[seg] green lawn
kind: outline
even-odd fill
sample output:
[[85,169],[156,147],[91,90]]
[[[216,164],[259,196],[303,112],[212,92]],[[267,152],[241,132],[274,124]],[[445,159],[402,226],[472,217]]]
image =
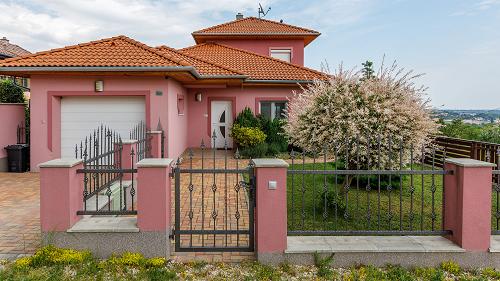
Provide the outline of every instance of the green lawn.
[[[364,184],[361,175],[359,187],[357,177],[353,176],[348,190],[345,189],[343,176],[306,175],[298,174],[288,176],[287,184],[288,200],[288,230],[332,230],[347,231],[370,230],[420,230],[429,231],[442,229],[443,175],[413,175],[413,181],[414,191],[412,196],[411,191],[412,176],[392,177],[391,181],[381,178],[381,185],[378,184],[378,175],[371,176],[371,191],[366,191],[366,175]],[[321,170],[325,168],[323,163],[314,164],[292,164],[289,169],[306,170]],[[324,216],[325,212],[324,181],[330,195],[327,199],[326,218]],[[415,170],[429,170],[433,168],[428,166],[414,165]],[[326,166],[327,171],[335,169],[334,163],[328,162]],[[496,193],[493,197],[494,205],[493,209],[496,210]],[[335,198],[338,198],[337,211],[334,204]],[[391,182],[392,190],[388,191],[389,182]],[[434,181],[435,193],[431,192]],[[496,219],[492,227],[496,228]],[[434,213],[435,220],[431,219]]]
[[315,265],[301,266],[284,263],[277,266],[268,266],[253,262],[235,263],[231,264],[219,263],[193,262],[183,263],[166,260],[162,258],[145,259],[140,254],[128,253],[105,260],[97,260],[88,252],[54,248],[49,246],[41,249],[32,257],[22,258],[12,262],[0,261],[0,280],[48,280],[52,281],[63,280],[395,280],[499,280],[500,272],[491,268],[465,270],[452,261],[444,262],[438,267],[406,269],[398,266],[389,265],[382,267],[364,266],[360,265],[349,268],[335,268],[331,266],[331,259],[316,258]]

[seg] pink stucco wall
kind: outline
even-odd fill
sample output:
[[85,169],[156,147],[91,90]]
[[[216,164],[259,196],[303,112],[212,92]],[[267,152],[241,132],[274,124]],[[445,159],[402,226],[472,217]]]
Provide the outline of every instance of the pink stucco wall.
[[[210,143],[209,132],[210,124],[209,101],[216,100],[231,100],[233,103],[233,114],[236,115],[246,107],[250,107],[255,114],[259,113],[256,107],[256,99],[265,99],[274,100],[278,99],[287,100],[287,97],[291,97],[294,90],[299,90],[299,87],[279,87],[257,88],[253,87],[243,88],[229,87],[231,88],[189,89],[187,97],[189,112],[188,121],[189,125],[188,130],[188,139],[187,143],[189,147],[198,147],[203,139],[206,145]],[[195,99],[196,93],[202,93],[202,101],[198,103]]]
[[2,123],[0,130],[0,159],[7,157],[6,151],[4,148],[5,146],[17,143],[17,125],[24,125],[25,119],[24,104],[0,104],[0,119]]
[[304,66],[304,44],[303,40],[216,40],[216,42],[222,44],[232,46],[236,48],[247,50],[253,52],[267,56],[270,56],[270,49],[292,49],[292,54],[291,63]]
[[[168,91],[171,83],[177,83],[163,77],[87,76],[51,76],[33,75],[31,79],[31,139],[37,141],[32,141],[31,150],[31,166],[34,171],[38,170],[37,165],[52,159],[59,158],[61,154],[60,145],[60,104],[61,96],[71,95],[75,96],[119,96],[124,98],[135,95],[144,96],[146,101],[146,123],[155,130],[159,119],[162,124],[168,124],[167,110],[169,99]],[[104,80],[104,91],[99,93],[94,92],[94,80]],[[163,95],[157,95],[155,91],[161,91]]]
[[[187,147],[188,131],[189,125],[188,127],[189,106],[187,103],[187,91],[180,83],[170,78],[168,89],[168,133],[166,138],[168,145],[167,153],[166,157],[176,159]],[[184,105],[184,112],[179,115],[177,100],[180,95],[184,97],[183,101]]]

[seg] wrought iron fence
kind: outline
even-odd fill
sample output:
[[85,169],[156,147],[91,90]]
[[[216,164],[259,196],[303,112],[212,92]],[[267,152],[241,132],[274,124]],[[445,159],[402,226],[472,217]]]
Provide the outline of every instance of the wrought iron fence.
[[500,235],[500,145],[496,152],[496,160],[497,166],[496,170],[493,170],[493,188],[492,199],[493,204],[492,215],[492,234]]
[[151,137],[148,133],[148,129],[145,123],[141,121],[140,123],[139,123],[130,131],[129,136],[131,140],[137,140],[137,161],[139,161],[145,158],[151,157]]
[[175,238],[176,252],[185,252],[202,251],[206,252],[221,251],[236,251],[241,252],[254,250],[254,218],[253,213],[254,209],[253,166],[242,163],[237,151],[233,157],[226,144],[224,150],[218,150],[214,147],[207,149],[203,141],[200,149],[195,151],[190,149],[187,158],[187,162],[183,165],[178,161],[174,169],[175,181],[175,227],[174,234]]
[[[334,144],[329,144],[315,151],[305,152],[291,152],[291,165],[288,171],[288,235],[443,235],[451,232],[443,228],[444,175],[452,172],[436,167],[436,146],[417,148],[401,139],[376,137],[367,136]],[[446,157],[445,149],[442,157]]]
[[137,214],[134,204],[135,200],[135,192],[134,174],[138,172],[134,167],[136,160],[136,152],[132,149],[129,157],[133,167],[127,169],[123,168],[122,162],[129,159],[122,159],[123,143],[121,138],[118,133],[102,125],[95,130],[78,145],[75,146],[75,154],[76,158],[83,159],[83,169],[77,170],[77,173],[83,173],[83,183],[84,189],[83,194],[84,208],[76,213],[79,215],[128,215]]

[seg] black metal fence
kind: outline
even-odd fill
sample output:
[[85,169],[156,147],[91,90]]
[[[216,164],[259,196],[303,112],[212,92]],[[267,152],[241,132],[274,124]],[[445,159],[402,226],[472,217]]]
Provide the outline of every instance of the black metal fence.
[[[336,144],[327,145],[316,151],[298,153],[291,151],[291,165],[288,171],[288,235],[443,235],[451,232],[443,228],[444,175],[452,172],[436,167],[436,147],[415,147],[400,140],[391,137],[385,138],[370,136]],[[446,157],[445,149],[442,157]]]
[[497,166],[496,170],[493,170],[493,178],[492,207],[493,205],[492,212],[492,234],[500,235],[500,146],[498,146],[496,153],[496,160]]
[[84,189],[83,194],[84,208],[76,213],[79,215],[128,215],[137,214],[134,204],[136,191],[135,192],[134,174],[138,172],[133,166],[137,160],[136,153],[133,148],[129,157],[133,167],[127,169],[123,168],[123,143],[121,138],[118,133],[102,125],[95,130],[78,145],[75,146],[75,154],[76,158],[83,159],[83,169],[79,169],[76,173],[83,173],[83,181]]
[[189,252],[200,251],[207,252],[234,251],[241,252],[254,250],[254,211],[255,203],[254,199],[253,168],[250,164],[241,163],[238,152],[233,156],[226,146],[224,150],[218,150],[213,146],[208,150],[203,142],[199,150],[189,150],[187,161],[183,166],[179,161],[174,169],[175,183],[175,227],[174,234],[175,238],[176,252]]
[[141,121],[140,123],[139,123],[130,131],[129,136],[131,140],[137,140],[137,161],[139,161],[145,158],[147,158],[151,157],[151,137],[148,133],[148,129],[145,123]]

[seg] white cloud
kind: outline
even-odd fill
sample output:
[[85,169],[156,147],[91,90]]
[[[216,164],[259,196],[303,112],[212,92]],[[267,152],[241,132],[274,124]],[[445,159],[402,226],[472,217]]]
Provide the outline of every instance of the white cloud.
[[[14,43],[22,46],[32,51],[38,51],[124,34],[147,44],[154,45],[164,44],[176,47],[182,47],[193,43],[190,33],[195,30],[228,20],[228,16],[240,11],[246,11],[255,10],[255,0],[207,0],[203,1],[189,0],[168,0],[163,1],[151,0],[140,1],[136,0],[108,0],[104,1],[92,0],[48,0],[12,1],[0,0],[0,36],[6,36]],[[267,5],[270,1],[261,1]]]

